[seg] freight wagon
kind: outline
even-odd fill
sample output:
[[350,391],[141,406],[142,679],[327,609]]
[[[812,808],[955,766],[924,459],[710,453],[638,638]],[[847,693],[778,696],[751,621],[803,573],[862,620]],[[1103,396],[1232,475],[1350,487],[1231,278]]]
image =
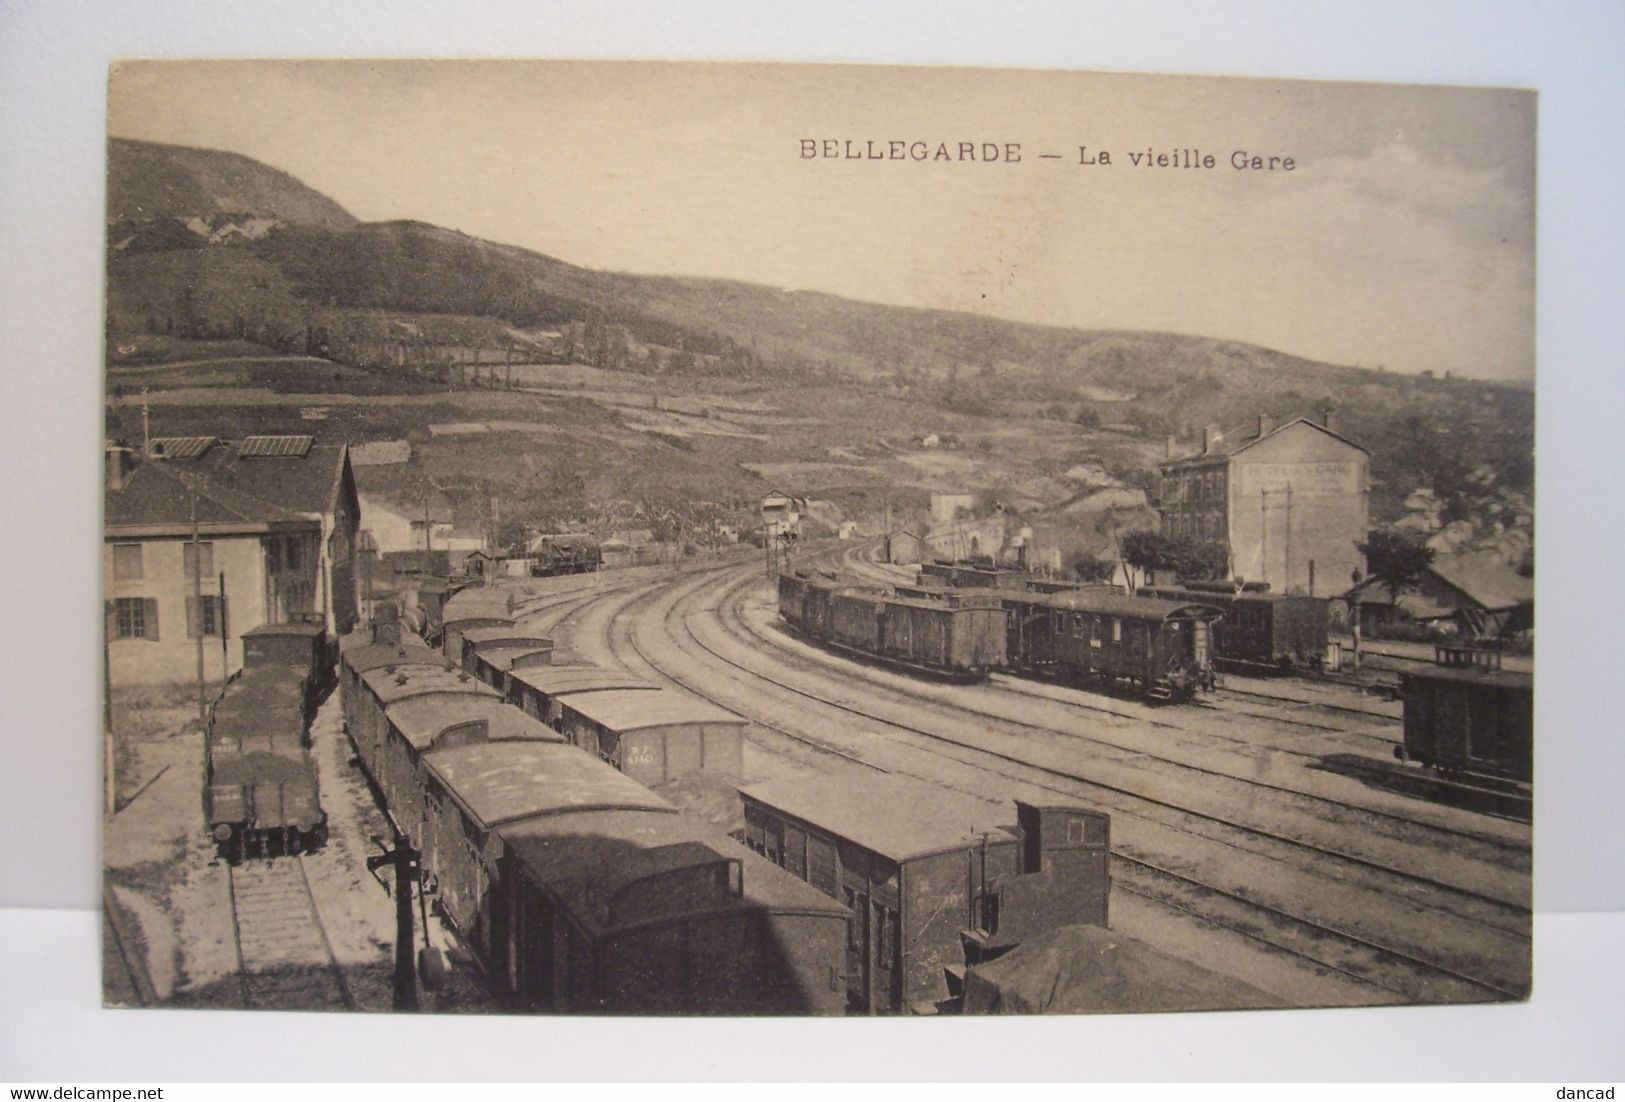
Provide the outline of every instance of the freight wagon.
[[992,957],[1047,929],[1082,923],[1107,925],[1109,896],[1109,816],[1079,806],[1015,804],[1016,813],[909,778],[879,773],[861,776],[792,777],[750,786],[740,791],[745,805],[744,841],[753,851],[845,905],[850,912],[846,942],[846,990],[850,1013],[930,1012],[958,993],[966,966]]
[[462,651],[460,660],[464,670],[500,691],[504,688],[506,671],[516,665],[523,666],[545,665],[550,663],[553,650],[552,640],[532,630],[516,626],[471,627],[462,631]]
[[1530,674],[1503,670],[1498,652],[1460,647],[1438,647],[1435,667],[1402,671],[1400,679],[1403,708],[1403,744],[1394,751],[1400,761],[1413,760],[1446,773],[1498,778],[1526,784],[1532,780],[1533,680]]
[[315,767],[308,751],[309,726],[321,693],[329,685],[327,637],[321,625],[266,625],[244,633],[244,669],[226,685],[210,712],[205,751],[203,800],[206,825],[222,856],[234,863],[250,855],[293,854],[325,845],[327,829]]
[[558,730],[573,744],[602,759],[642,784],[653,785],[692,774],[702,773],[736,779],[743,773],[743,744],[748,721],[706,702],[668,690],[628,689],[569,694],[559,698]]
[[655,685],[629,674],[586,664],[570,664],[559,666],[520,667],[510,670],[506,681],[506,694],[511,703],[530,715],[557,728],[563,717],[563,699],[573,694],[609,691],[656,690]]
[[426,758],[428,825],[424,864],[440,887],[440,904],[487,964],[487,973],[515,1008],[575,1013],[728,1014],[839,1014],[845,999],[841,962],[846,913],[838,904],[677,810],[634,781],[572,747],[512,743],[471,746],[436,752]]
[[813,577],[780,575],[780,613],[784,620],[811,641],[915,671],[961,679],[979,679],[1003,665],[1005,658],[1005,614],[998,596],[961,594],[950,600],[925,597],[898,597],[881,590]]

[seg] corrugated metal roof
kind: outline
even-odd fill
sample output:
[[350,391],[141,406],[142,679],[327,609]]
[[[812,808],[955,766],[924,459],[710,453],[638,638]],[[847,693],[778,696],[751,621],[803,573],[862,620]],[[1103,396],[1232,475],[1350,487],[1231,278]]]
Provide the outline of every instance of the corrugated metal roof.
[[994,805],[902,775],[877,773],[870,775],[828,775],[787,777],[741,788],[747,806],[752,803],[785,813],[819,828],[823,832],[899,862],[974,845],[989,834],[999,843],[1013,841],[1014,808]]
[[314,445],[315,437],[310,435],[253,435],[243,438],[236,455],[240,459],[257,458],[284,458],[303,459]]
[[661,726],[703,723],[745,724],[746,720],[707,702],[664,689],[610,690],[571,697],[563,702],[564,707],[609,730],[624,731]]
[[556,743],[564,742],[562,735],[498,697],[433,694],[397,701],[386,708],[386,717],[413,747],[421,751],[449,727],[476,720],[487,722],[489,741],[526,740]]
[[590,810],[612,809],[654,811],[676,815],[673,806],[617,770],[573,746],[540,742],[502,742],[476,744],[430,753],[424,759],[430,769],[471,815],[485,828],[520,819]]
[[622,671],[587,665],[552,665],[509,671],[512,680],[550,696],[612,690],[632,690],[655,691],[657,686]]

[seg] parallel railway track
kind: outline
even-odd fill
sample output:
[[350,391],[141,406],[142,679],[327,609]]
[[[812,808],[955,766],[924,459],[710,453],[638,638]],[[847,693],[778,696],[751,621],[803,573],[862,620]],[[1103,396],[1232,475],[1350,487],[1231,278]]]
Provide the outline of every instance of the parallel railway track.
[[339,1006],[351,1011],[358,1008],[318,910],[301,855],[228,866],[227,885],[238,976],[244,1006],[259,1009],[306,1009]]
[[[1318,966],[1339,969],[1338,959],[1349,957],[1348,971],[1363,978],[1372,975],[1371,965],[1358,959],[1359,954],[1381,953],[1393,968],[1410,969],[1414,983],[1389,979],[1376,985],[1400,995],[1417,996],[1417,992],[1431,992],[1430,998],[1438,998],[1441,991],[1449,990],[1451,998],[1488,998],[1515,997],[1525,980],[1516,973],[1510,977],[1474,975],[1445,961],[1429,961],[1404,949],[1385,946],[1344,925],[1338,928],[1277,908],[1271,911],[1268,901],[1243,896],[1209,877],[1201,880],[1168,869],[1152,860],[1152,855],[1128,853],[1125,848],[1123,860],[1158,872],[1142,874],[1183,877],[1190,882],[1186,890],[1198,894],[1210,911],[1224,901],[1227,908],[1252,908],[1255,927],[1268,928],[1262,917],[1274,913],[1276,922],[1293,922],[1340,947],[1332,960],[1317,959]],[[837,709],[903,732],[892,718],[879,716],[849,703],[774,682],[771,677],[723,655],[718,648],[702,641],[685,616],[675,616],[679,603],[696,603],[695,592],[703,593],[713,586],[722,584],[737,593],[749,587],[749,576],[744,577],[744,585],[722,575],[686,581],[680,593],[661,616],[660,629],[671,643],[699,653],[709,664],[725,664],[747,686],[753,678],[758,684],[776,683],[775,692],[797,694],[808,700],[818,701],[819,707]],[[1490,896],[1470,892],[1415,876],[1416,885],[1435,893],[1457,892],[1459,897],[1470,899],[1477,894],[1477,903],[1499,910],[1499,914],[1456,914],[1452,911],[1439,912],[1439,917],[1463,920],[1490,933],[1514,937],[1514,949],[1527,926],[1527,911]],[[617,650],[624,652],[629,645],[643,665],[701,695],[706,695],[738,710],[738,700],[725,695],[720,700],[710,678],[696,677],[669,656],[652,653],[635,628],[627,627],[614,633],[622,638]],[[867,766],[884,768],[853,749],[829,746],[827,737],[812,737],[774,719],[768,726],[776,735],[797,739],[801,744],[818,743],[823,751],[845,758],[863,760]],[[997,752],[957,745],[937,748],[937,755],[964,764],[969,759],[986,773],[988,757],[999,759]],[[1038,770],[1039,781],[1022,778],[1027,784],[1050,782],[1046,787],[1076,796],[1078,785],[1087,785],[1099,794],[1100,787],[1085,779],[1069,779],[1052,771],[1047,778]],[[627,613],[660,595],[657,587],[629,598],[621,610]],[[1034,768],[1029,763],[1006,755],[1000,767],[990,771],[1007,775],[1011,766],[1025,772]],[[1404,880],[1408,874],[1384,866],[1372,865],[1372,870]],[[1281,837],[1268,840],[1273,844],[1302,846],[1296,839]],[[1261,834],[1246,825],[1226,824],[1226,829]],[[1238,923],[1211,915],[1209,919],[1236,930]],[[941,741],[937,733],[918,729],[912,734]],[[1216,841],[1206,834],[1192,833],[1207,845]],[[1145,799],[1144,793],[1118,793],[1122,797]],[[1170,905],[1188,906],[1190,901],[1164,899]],[[1167,806],[1166,810],[1192,815],[1187,809]],[[761,707],[754,709],[753,719],[763,719]],[[680,631],[671,630],[675,619],[683,623]],[[1256,930],[1240,929],[1247,936],[1257,936]],[[1325,875],[1325,868],[1315,867],[1316,874]],[[1285,945],[1277,945],[1284,952],[1295,951]],[[1132,883],[1132,877],[1125,877],[1125,884]],[[1324,859],[1313,862],[1323,866]],[[930,777],[940,783],[941,777]]]

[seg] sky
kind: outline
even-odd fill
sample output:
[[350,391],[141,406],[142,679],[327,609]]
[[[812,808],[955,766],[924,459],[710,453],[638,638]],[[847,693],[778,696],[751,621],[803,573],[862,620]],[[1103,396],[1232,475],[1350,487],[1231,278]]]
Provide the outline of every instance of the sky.
[[[1247,341],[1326,362],[1521,382],[1534,380],[1535,94],[1513,90],[1032,71],[860,66],[574,62],[175,62],[119,64],[108,89],[110,135],[236,151],[288,172],[365,220],[418,219],[597,269],[722,277],[895,304],[976,311],[1010,319],[1084,328],[1161,330]],[[902,142],[903,159],[803,156],[832,138],[839,153]],[[1134,165],[1130,153],[1186,158],[1213,156],[1213,169]],[[1231,167],[1236,153],[1279,160],[1273,170]]]

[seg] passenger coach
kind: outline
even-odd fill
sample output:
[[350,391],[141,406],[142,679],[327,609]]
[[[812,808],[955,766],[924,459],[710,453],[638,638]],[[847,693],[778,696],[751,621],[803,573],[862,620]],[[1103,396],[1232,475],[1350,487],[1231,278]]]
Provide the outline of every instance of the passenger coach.
[[1051,594],[1004,594],[1008,613],[1008,649],[1010,668],[1105,688],[1125,689],[1152,701],[1187,701],[1197,689],[1213,685],[1212,625],[1223,615],[1219,609],[1206,604],[1091,591]]

